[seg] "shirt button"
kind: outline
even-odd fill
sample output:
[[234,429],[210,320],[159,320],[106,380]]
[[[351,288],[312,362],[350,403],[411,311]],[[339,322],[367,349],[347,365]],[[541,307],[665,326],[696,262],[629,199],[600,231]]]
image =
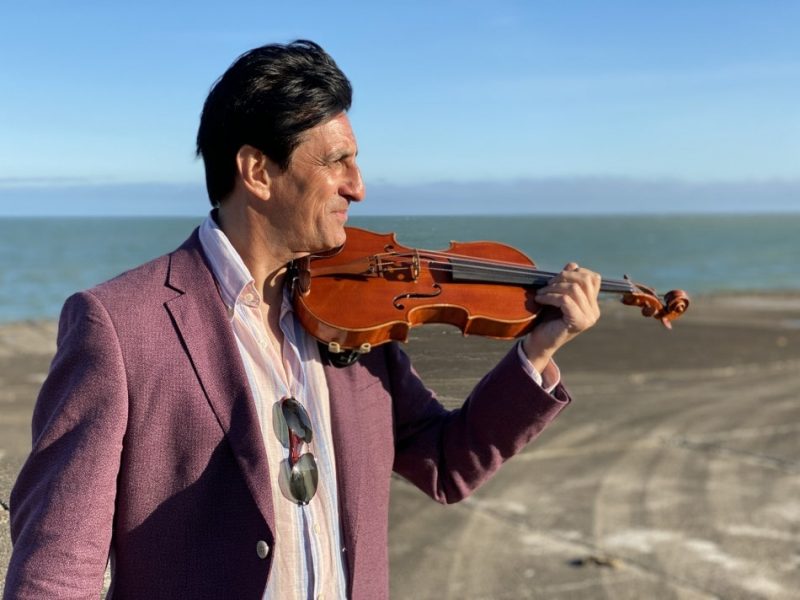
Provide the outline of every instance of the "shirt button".
[[256,547],[257,554],[260,559],[264,559],[268,556],[270,548],[268,544],[262,540],[258,540]]
[[319,523],[315,523],[313,527],[314,531],[316,534],[320,534],[321,530]]
[[255,299],[255,298],[254,294],[250,293],[246,293],[245,296],[245,298],[246,302],[251,303],[253,303]]

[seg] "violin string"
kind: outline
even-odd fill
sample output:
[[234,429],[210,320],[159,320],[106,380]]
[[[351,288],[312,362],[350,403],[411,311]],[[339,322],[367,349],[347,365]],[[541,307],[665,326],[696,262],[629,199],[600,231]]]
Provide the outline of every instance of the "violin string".
[[[503,261],[492,259],[479,259],[471,256],[432,251],[423,251],[423,253],[388,253],[375,255],[378,257],[391,256],[403,258],[413,258],[416,256],[423,258],[430,256],[443,259],[444,263],[472,266],[489,270],[493,269],[492,265],[499,267],[498,272],[504,273],[508,273],[512,272],[522,274],[540,275],[551,277],[558,275],[558,273],[540,270],[534,267]],[[628,286],[628,282],[624,281],[619,282]],[[458,259],[458,261],[451,260]]]
[[418,255],[411,253],[389,253],[375,256],[380,257],[416,258],[416,256],[427,259],[430,255],[436,258],[443,258],[440,264],[456,264],[460,266],[468,266],[483,270],[490,272],[507,273],[512,273],[536,276],[539,275],[550,277],[557,275],[557,273],[542,271],[535,268],[517,264],[489,259],[477,259],[469,256],[448,254],[426,251],[426,253]]
[[[478,259],[473,257],[432,251],[424,251],[424,253],[406,253],[390,252],[374,255],[379,258],[387,257],[398,258],[413,258],[418,257],[428,259],[429,267],[436,265],[435,271],[449,271],[451,266],[464,266],[476,271],[502,275],[502,274],[532,277],[531,285],[544,284],[559,273],[539,270],[533,267],[489,259]],[[627,280],[617,280],[602,278],[601,283],[601,291],[626,293],[637,291],[636,285]],[[445,257],[444,261],[431,261],[428,256]],[[406,265],[392,270],[400,270],[408,268]]]
[[[531,286],[539,283],[544,284],[558,273],[537,270],[533,268],[511,263],[500,263],[503,267],[492,267],[476,259],[468,258],[460,261],[450,260],[442,262],[429,261],[429,265],[443,265],[439,270],[445,270],[451,266],[465,266],[475,271],[481,271],[493,274],[532,277]],[[634,292],[638,289],[631,282],[624,280],[614,280],[602,278],[601,291],[616,292]],[[404,266],[399,269],[407,268]]]
[[[429,261],[427,265],[428,269],[434,272],[452,272],[452,263]],[[483,271],[487,273],[494,274],[520,275],[520,273],[515,271],[498,269],[489,269],[478,267],[471,267],[472,272]],[[528,283],[531,285],[545,285],[549,278],[542,276],[536,277],[526,273],[525,274],[529,279]],[[408,271],[411,265],[411,263],[392,267],[384,267],[382,271],[389,272],[395,272]]]
[[[492,272],[511,274],[530,275],[536,277],[544,277],[548,279],[559,274],[556,272],[544,271],[536,268],[518,264],[499,261],[486,261],[467,256],[459,255],[453,255],[459,261],[452,261],[447,254],[432,252],[433,256],[441,256],[445,257],[445,264],[455,264],[459,266],[469,266],[477,270],[485,269]],[[618,280],[602,278],[603,291],[620,291],[625,292],[636,291],[635,285],[628,280]],[[500,268],[488,266],[487,262],[491,264],[497,264]]]
[[536,271],[535,267],[530,267],[511,262],[485,258],[479,259],[473,256],[437,251],[424,250],[422,251],[400,253],[402,252],[389,252],[373,255],[378,258],[385,257],[407,257],[412,258],[418,256],[421,258],[430,256],[448,261],[453,258],[460,259],[483,265],[494,265],[524,269]]
[[[427,259],[429,264],[467,266],[479,270],[488,272],[523,275],[552,277],[558,274],[542,271],[522,265],[516,265],[512,263],[504,263],[497,261],[482,261],[469,257],[464,257],[452,256],[460,260],[431,261],[426,255],[419,258]],[[413,258],[414,254],[394,254],[392,255],[377,255],[380,256],[389,256],[403,258]],[[491,266],[491,264],[497,264],[498,266]],[[405,264],[402,268],[406,268]]]
[[[525,282],[529,285],[543,287],[550,279],[550,274],[544,275],[532,275],[528,272],[523,272],[507,269],[506,270],[494,268],[490,269],[478,266],[471,267],[472,272],[482,271],[496,275],[501,275],[518,276],[522,273],[529,280]],[[600,291],[614,293],[632,293],[638,290],[633,284],[624,281],[616,282],[610,282],[602,280]],[[429,270],[435,272],[452,272],[452,263],[429,261],[428,266]],[[384,267],[383,271],[390,272],[395,272],[406,271],[410,268],[411,264],[392,267]]]

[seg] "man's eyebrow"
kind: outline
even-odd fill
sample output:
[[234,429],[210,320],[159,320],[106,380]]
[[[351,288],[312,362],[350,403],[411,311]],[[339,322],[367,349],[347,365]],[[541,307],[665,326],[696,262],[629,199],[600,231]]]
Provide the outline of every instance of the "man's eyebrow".
[[331,151],[328,156],[328,160],[338,160],[344,158],[356,157],[358,154],[358,149],[353,150],[344,148],[338,148]]

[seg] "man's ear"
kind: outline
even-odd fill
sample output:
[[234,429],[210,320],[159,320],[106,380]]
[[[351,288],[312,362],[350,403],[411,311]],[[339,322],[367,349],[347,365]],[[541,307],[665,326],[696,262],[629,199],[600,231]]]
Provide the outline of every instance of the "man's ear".
[[247,145],[243,145],[236,154],[236,162],[239,179],[244,187],[253,195],[263,200],[269,199],[270,194],[270,178],[267,167],[269,159],[265,154],[253,146]]

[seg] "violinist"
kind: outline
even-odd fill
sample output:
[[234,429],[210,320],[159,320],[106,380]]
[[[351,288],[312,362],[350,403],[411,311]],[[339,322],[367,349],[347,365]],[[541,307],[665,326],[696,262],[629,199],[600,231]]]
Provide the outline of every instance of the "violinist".
[[110,559],[112,598],[350,598],[371,600],[389,597],[387,533],[391,471],[397,472],[440,503],[456,502],[470,494],[553,420],[570,401],[553,358],[558,350],[597,321],[599,276],[572,263],[536,293],[536,302],[554,309],[557,316],[534,328],[481,380],[459,410],[447,411],[421,382],[398,343],[381,344],[350,365],[343,364],[297,322],[286,275],[290,262],[343,245],[349,206],[365,199],[365,188],[357,163],[357,141],[347,116],[352,87],[331,57],[312,41],[258,47],[240,56],[211,89],[203,108],[197,139],[213,210],[177,250],[66,300],[60,319],[57,352],[34,409],[32,450],[18,477],[10,501],[13,548],[4,598],[98,597]]

